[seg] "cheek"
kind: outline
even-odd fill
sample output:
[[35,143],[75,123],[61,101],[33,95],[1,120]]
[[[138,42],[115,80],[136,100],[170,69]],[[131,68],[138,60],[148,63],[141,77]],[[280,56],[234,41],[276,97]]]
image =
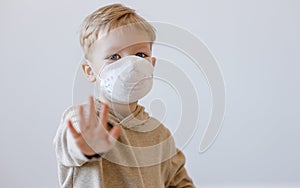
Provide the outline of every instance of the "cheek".
[[152,57],[151,59],[150,57],[150,62],[152,63],[153,67],[155,67],[156,59]]
[[145,57],[147,58],[143,58],[145,59],[151,63],[152,65],[153,63],[153,62],[151,57]]

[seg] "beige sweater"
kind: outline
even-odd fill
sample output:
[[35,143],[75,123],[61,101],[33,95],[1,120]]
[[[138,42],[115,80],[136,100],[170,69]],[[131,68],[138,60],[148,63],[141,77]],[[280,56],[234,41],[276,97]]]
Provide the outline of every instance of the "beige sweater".
[[[59,183],[61,187],[90,188],[147,188],[180,187],[194,187],[192,180],[189,177],[184,166],[185,162],[185,158],[182,152],[177,150],[172,137],[168,129],[155,119],[151,117],[144,111],[144,107],[138,105],[136,109],[133,113],[124,119],[120,120],[110,111],[108,118],[108,123],[112,126],[119,124],[122,128],[122,132],[115,147],[100,158],[96,159],[87,159],[80,151],[77,147],[67,127],[66,120],[71,119],[79,132],[78,123],[75,113],[76,107],[70,107],[64,112],[54,140],[54,145],[58,162]],[[96,100],[97,115],[102,103]],[[88,107],[86,103],[84,107],[86,113]]]

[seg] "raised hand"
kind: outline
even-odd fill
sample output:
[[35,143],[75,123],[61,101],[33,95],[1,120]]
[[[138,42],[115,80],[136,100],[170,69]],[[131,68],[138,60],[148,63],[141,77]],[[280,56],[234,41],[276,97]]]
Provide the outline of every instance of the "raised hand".
[[83,110],[83,106],[80,105],[78,108],[80,132],[77,132],[73,125],[71,120],[68,120],[68,127],[71,133],[75,140],[76,144],[84,155],[93,155],[97,153],[103,153],[109,151],[114,145],[116,140],[121,133],[121,129],[119,126],[115,126],[109,131],[107,130],[108,126],[107,122],[108,112],[108,107],[105,103],[100,111],[100,118],[98,118],[96,113],[94,101],[93,97],[89,97],[89,113],[88,118],[85,118]]

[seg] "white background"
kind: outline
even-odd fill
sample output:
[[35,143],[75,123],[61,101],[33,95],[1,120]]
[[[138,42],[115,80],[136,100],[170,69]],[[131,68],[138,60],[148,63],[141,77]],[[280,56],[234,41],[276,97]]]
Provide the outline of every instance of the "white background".
[[[203,154],[198,154],[199,144],[204,127],[200,127],[184,151],[187,158],[187,167],[190,175],[199,187],[252,187],[290,187],[300,187],[300,100],[299,77],[300,63],[299,51],[300,37],[300,0],[228,0],[222,1],[206,0],[196,1],[188,0],[182,1],[160,0],[146,1],[130,0],[121,2],[135,9],[148,20],[170,23],[186,29],[193,33],[207,45],[218,61],[223,73],[227,90],[227,101],[226,112],[222,131],[213,146]],[[84,17],[102,5],[113,2],[105,1],[54,0],[50,1],[32,0],[2,0],[0,4],[0,21],[1,25],[0,46],[1,67],[0,72],[1,91],[0,96],[1,127],[0,138],[0,187],[58,187],[57,165],[52,142],[62,113],[72,102],[72,83],[82,54],[79,44],[78,33],[80,24]],[[199,104],[205,109],[209,109],[209,94],[203,94]],[[204,123],[207,119],[207,113],[203,113]],[[173,110],[165,111],[171,115]],[[170,52],[170,56],[177,56]],[[204,86],[203,93],[207,92]],[[202,80],[200,73],[198,78]]]

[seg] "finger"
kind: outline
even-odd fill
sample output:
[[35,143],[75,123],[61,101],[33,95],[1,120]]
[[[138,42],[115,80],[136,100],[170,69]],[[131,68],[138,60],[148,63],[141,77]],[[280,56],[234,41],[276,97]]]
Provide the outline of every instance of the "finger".
[[86,122],[84,112],[83,107],[81,104],[78,108],[79,120],[79,125],[81,132],[82,132],[88,128],[88,124],[86,124]]
[[77,132],[72,123],[71,120],[68,120],[68,127],[72,135],[75,139],[81,136],[81,134]]
[[101,107],[100,117],[100,121],[102,125],[106,130],[108,126],[107,125],[108,113],[109,109],[107,104],[103,104],[102,109]]
[[112,143],[116,142],[116,141],[119,137],[122,131],[121,127],[119,126],[115,126],[110,130],[109,135],[109,139],[110,143]]
[[90,96],[89,99],[89,107],[90,105],[89,114],[89,124],[93,125],[97,125],[96,121],[97,123],[97,120],[95,106],[95,104],[93,96]]

